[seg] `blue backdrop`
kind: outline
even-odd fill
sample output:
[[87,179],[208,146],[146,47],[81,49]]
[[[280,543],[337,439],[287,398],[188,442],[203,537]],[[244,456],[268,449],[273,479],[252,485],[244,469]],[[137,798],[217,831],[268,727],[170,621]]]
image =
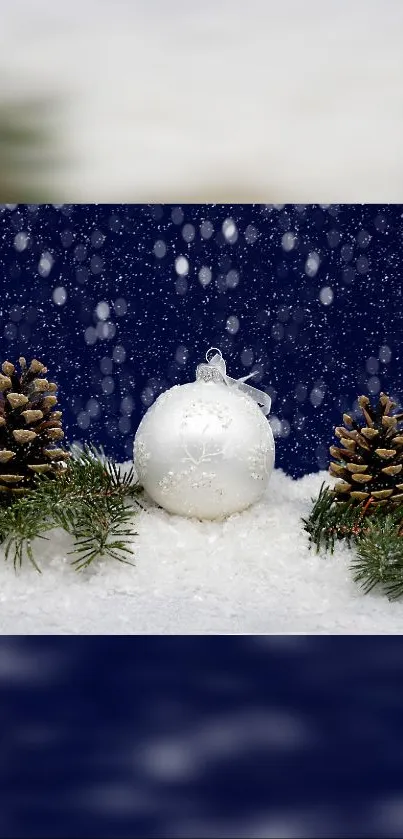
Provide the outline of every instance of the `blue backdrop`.
[[0,777],[0,836],[15,839],[23,837],[146,839],[237,837],[263,839],[297,839],[401,837],[403,833],[402,792],[402,646],[400,638],[336,638],[69,638],[3,639],[0,644],[0,718],[2,723]]
[[0,718],[2,723],[0,774],[0,836],[9,839],[110,839],[173,839],[325,839],[391,839],[403,836],[402,779],[402,714],[403,663],[401,638],[300,638],[144,638],[69,638],[3,639],[0,643]]
[[210,345],[220,347],[227,361],[229,374],[236,377],[257,370],[256,383],[273,396],[271,420],[277,440],[277,465],[295,477],[326,467],[332,432],[343,410],[353,410],[360,392],[375,396],[383,389],[400,398],[400,339],[402,330],[401,263],[403,243],[403,206],[199,205],[115,205],[7,205],[0,215],[1,308],[0,315],[1,356],[12,360],[23,354],[44,359],[59,384],[68,439],[99,443],[119,461],[131,457],[133,436],[144,412],[160,392],[174,384],[194,380],[195,369]]

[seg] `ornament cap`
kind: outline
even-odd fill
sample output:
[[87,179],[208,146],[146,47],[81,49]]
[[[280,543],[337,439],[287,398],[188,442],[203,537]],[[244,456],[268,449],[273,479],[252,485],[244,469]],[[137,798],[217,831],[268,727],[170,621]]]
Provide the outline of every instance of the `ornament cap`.
[[226,364],[220,349],[215,347],[210,347],[206,353],[206,363],[199,364],[196,370],[196,380],[198,381],[222,383],[250,396],[259,406],[266,416],[269,414],[271,407],[271,399],[267,393],[244,383],[250,378],[256,375],[256,371],[238,379],[234,379],[228,376],[226,372]]

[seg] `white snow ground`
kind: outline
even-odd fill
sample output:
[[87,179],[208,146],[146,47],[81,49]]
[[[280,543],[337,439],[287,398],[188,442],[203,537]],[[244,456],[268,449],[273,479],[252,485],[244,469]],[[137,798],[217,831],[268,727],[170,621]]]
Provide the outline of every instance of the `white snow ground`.
[[333,556],[317,555],[308,549],[307,539],[299,519],[309,511],[311,499],[327,476],[324,472],[295,481],[277,469],[273,474],[266,497],[254,507],[223,522],[203,522],[172,516],[154,506],[141,512],[136,520],[135,567],[114,563],[97,562],[87,574],[79,574],[70,567],[66,551],[71,547],[65,533],[55,533],[43,552],[43,542],[37,548],[41,553],[43,574],[39,575],[28,563],[17,574],[0,556],[0,634],[120,634],[335,633],[370,634],[403,632],[403,603],[391,603],[381,594],[363,595],[353,582],[348,568],[350,552],[341,545]]

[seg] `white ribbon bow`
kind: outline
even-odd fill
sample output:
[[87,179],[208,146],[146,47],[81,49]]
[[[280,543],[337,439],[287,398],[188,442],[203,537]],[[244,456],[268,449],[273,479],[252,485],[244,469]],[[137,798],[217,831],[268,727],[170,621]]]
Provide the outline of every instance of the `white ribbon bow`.
[[[207,351],[206,356],[207,364],[199,364],[196,370],[196,380],[223,382],[230,387],[234,387],[247,394],[259,405],[265,415],[269,414],[271,406],[271,399],[269,395],[264,392],[244,383],[249,379],[257,374],[257,370],[236,380],[230,377],[226,374],[226,364],[219,349],[212,347]],[[212,351],[214,355],[210,357]]]

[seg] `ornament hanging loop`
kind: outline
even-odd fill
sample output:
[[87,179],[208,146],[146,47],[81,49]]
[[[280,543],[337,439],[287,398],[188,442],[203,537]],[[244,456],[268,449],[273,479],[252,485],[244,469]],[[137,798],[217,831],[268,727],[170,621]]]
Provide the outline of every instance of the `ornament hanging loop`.
[[236,380],[228,376],[226,372],[226,365],[221,352],[218,348],[212,347],[206,352],[206,358],[207,364],[199,364],[196,371],[196,379],[206,382],[212,381],[218,383],[222,383],[229,387],[239,390],[251,397],[259,406],[265,415],[269,414],[271,406],[271,399],[269,395],[264,392],[244,383],[250,378],[256,375],[256,371],[249,374]]
[[[217,353],[222,360],[222,354],[220,349],[215,347],[212,347],[207,350],[206,355],[206,360],[208,364]],[[211,353],[213,353],[213,356],[211,356]]]

